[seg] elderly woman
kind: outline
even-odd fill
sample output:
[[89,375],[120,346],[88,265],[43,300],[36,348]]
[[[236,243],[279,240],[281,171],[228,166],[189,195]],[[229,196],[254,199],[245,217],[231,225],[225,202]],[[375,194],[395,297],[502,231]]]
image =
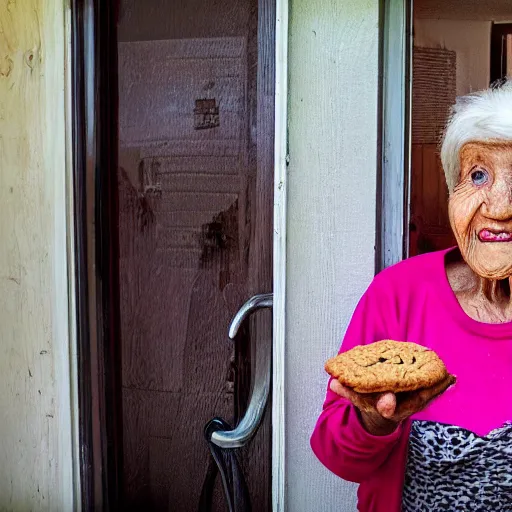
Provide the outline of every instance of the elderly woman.
[[512,84],[509,80],[500,87],[463,97],[455,104],[442,144],[441,156],[449,190],[449,217],[459,247],[411,258],[387,269],[376,276],[357,306],[343,342],[342,351],[384,339],[415,342],[433,349],[457,378],[456,384],[438,397],[440,389],[432,388],[404,394],[383,393],[372,398],[372,412],[362,412],[361,404],[369,399],[331,380],[324,406],[311,439],[312,449],[323,464],[340,478],[359,483],[359,510],[365,512],[472,511],[512,511],[512,397]]

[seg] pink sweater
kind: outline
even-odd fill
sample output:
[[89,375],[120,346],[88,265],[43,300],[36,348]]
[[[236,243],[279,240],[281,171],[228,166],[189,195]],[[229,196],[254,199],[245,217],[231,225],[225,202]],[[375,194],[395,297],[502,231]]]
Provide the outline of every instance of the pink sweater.
[[[512,510],[512,482],[506,474],[512,470],[512,430],[507,424],[512,418],[512,324],[483,324],[468,317],[462,309],[447,280],[445,269],[445,256],[450,251],[440,251],[405,260],[377,275],[357,306],[340,350],[345,351],[359,344],[366,344],[383,339],[414,342],[432,348],[444,360],[449,372],[457,376],[457,383],[425,410],[405,422],[391,435],[382,437],[370,435],[362,426],[354,406],[329,390],[321,413],[311,439],[311,446],[318,459],[331,471],[343,479],[359,483],[358,508],[361,512],[398,512],[402,510],[474,510],[467,503],[475,503],[475,510]],[[493,501],[491,508],[485,508],[491,496]],[[508,504],[499,509],[499,499]]]

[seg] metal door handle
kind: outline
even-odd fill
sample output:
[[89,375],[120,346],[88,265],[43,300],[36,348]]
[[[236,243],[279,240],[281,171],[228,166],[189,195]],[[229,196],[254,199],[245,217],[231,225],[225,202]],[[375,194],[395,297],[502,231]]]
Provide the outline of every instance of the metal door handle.
[[[232,430],[227,431],[217,430],[211,433],[211,442],[222,448],[236,448],[244,446],[252,437],[259,427],[269,397],[271,374],[271,343],[266,347],[258,347],[258,351],[263,349],[262,357],[256,357],[254,385],[248,407],[244,416],[237,426]],[[256,311],[265,308],[273,308],[273,293],[254,296],[243,305],[232,320],[229,330],[229,338],[234,339],[246,318]]]

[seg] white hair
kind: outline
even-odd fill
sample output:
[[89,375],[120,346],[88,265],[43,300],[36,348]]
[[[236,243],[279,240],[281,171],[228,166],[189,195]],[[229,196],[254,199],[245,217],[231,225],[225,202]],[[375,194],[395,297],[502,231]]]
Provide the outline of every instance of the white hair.
[[460,152],[463,146],[469,142],[512,141],[512,77],[489,89],[459,97],[452,109],[444,134],[441,147],[441,159],[450,195],[457,184],[460,177]]

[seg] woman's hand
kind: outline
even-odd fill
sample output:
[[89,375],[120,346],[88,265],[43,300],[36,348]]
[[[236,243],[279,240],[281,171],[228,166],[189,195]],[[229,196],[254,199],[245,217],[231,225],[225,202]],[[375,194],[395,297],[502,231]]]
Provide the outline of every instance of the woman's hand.
[[340,396],[349,400],[359,410],[364,428],[371,434],[381,436],[391,434],[403,420],[422,410],[433,400],[444,392],[454,382],[454,378],[450,375],[446,379],[432,387],[410,392],[404,392],[396,394],[391,392],[382,393],[360,394],[344,386],[334,379],[330,382],[330,389]]

